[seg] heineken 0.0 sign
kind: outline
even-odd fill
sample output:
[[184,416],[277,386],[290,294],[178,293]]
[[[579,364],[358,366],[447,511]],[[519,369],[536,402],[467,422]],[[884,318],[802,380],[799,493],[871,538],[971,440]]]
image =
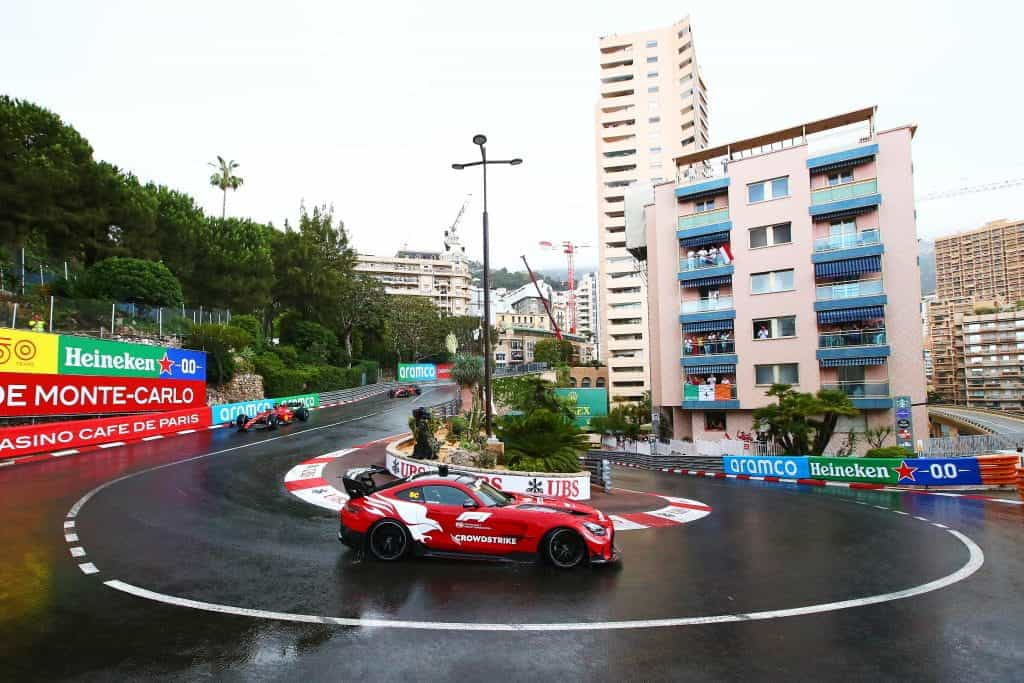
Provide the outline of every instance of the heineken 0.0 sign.
[[576,415],[575,422],[580,427],[588,426],[592,417],[608,415],[608,399],[607,388],[557,388],[554,393],[560,398],[567,399],[574,403],[573,409]]

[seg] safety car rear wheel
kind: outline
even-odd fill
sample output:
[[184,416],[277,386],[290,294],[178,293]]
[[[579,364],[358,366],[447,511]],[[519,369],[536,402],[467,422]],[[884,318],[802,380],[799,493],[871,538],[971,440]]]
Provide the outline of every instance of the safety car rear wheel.
[[403,525],[395,520],[386,519],[379,522],[372,527],[368,535],[367,544],[372,555],[377,559],[383,561],[396,561],[404,557],[408,551],[410,544],[409,534]]

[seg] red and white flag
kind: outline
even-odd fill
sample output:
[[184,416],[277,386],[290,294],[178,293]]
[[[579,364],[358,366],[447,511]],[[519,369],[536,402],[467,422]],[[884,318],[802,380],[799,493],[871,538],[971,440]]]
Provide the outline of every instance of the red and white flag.
[[719,250],[726,265],[732,263],[733,259],[730,248],[728,244],[723,244]]

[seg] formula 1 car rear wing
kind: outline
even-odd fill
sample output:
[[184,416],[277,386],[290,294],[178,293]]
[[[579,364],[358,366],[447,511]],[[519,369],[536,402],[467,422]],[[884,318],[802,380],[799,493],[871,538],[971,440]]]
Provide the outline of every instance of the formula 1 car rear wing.
[[385,467],[374,465],[374,466],[355,468],[348,470],[342,477],[344,487],[350,498],[359,498],[373,493],[383,487],[378,485],[373,479],[373,475],[378,474],[390,474]]

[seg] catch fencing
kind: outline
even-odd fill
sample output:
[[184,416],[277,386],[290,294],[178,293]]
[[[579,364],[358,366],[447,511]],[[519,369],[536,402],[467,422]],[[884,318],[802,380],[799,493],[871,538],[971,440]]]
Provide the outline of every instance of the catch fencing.
[[590,475],[591,487],[598,486],[606,493],[610,493],[613,487],[612,482],[611,461],[606,453],[599,451],[590,451],[585,454],[579,456],[580,465],[582,469],[588,471]]

